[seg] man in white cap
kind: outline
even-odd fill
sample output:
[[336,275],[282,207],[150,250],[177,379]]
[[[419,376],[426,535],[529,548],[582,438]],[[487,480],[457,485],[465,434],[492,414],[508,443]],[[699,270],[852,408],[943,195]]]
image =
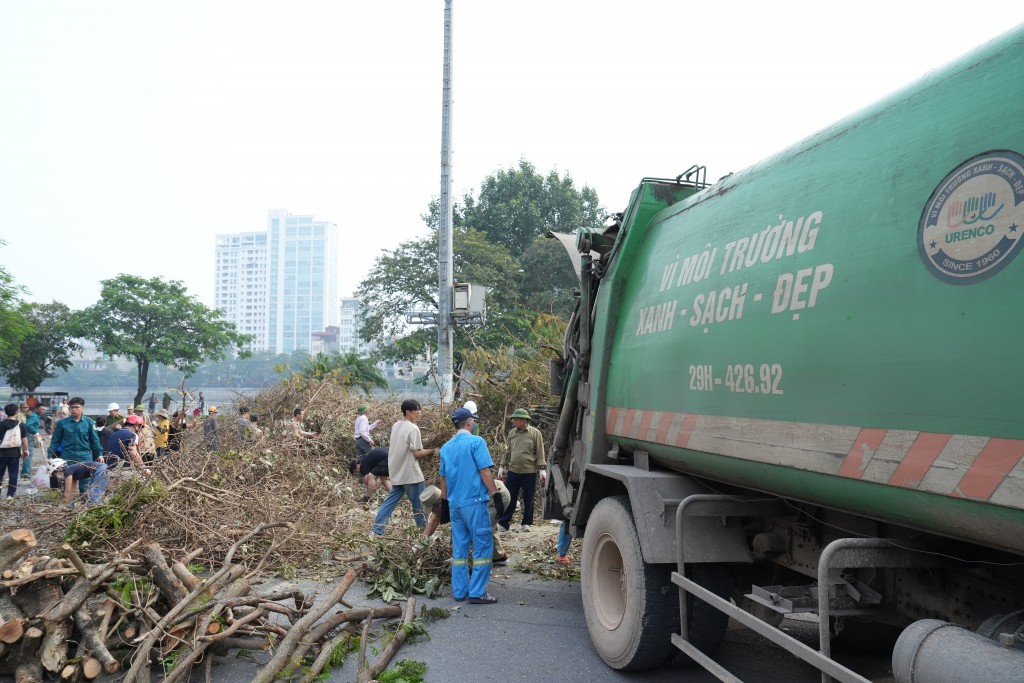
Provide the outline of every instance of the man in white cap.
[[[465,402],[463,407],[471,412],[475,416],[477,416],[478,412],[477,406],[475,402],[471,400]],[[474,425],[473,434],[479,436],[480,434],[479,425],[475,423]]]
[[106,425],[115,431],[121,428],[119,424],[125,421],[125,417],[119,414],[120,407],[118,403],[112,402],[107,406],[108,415],[106,419]]

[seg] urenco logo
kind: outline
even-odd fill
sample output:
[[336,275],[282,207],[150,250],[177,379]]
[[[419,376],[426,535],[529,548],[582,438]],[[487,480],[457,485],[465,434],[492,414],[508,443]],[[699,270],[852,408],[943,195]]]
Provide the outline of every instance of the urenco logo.
[[1018,250],[1019,237],[1024,233],[1024,157],[1014,152],[1000,150],[983,153],[963,163],[947,175],[936,188],[926,204],[919,223],[918,246],[922,260],[930,272],[942,281],[954,284],[973,284],[994,275],[1011,261]]

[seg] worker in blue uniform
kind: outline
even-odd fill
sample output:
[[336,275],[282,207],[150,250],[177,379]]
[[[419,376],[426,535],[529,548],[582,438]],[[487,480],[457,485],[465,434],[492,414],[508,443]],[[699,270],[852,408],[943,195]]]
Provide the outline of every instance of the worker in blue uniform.
[[[458,430],[455,436],[440,448],[440,488],[443,497],[447,499],[451,521],[452,545],[452,590],[456,601],[468,599],[471,604],[493,604],[498,600],[486,592],[491,570],[493,547],[488,502],[493,499],[496,505],[502,505],[491,473],[492,459],[483,438],[472,434],[477,416],[464,407],[456,410],[450,417]],[[473,552],[473,571],[470,577],[468,561],[471,544]]]

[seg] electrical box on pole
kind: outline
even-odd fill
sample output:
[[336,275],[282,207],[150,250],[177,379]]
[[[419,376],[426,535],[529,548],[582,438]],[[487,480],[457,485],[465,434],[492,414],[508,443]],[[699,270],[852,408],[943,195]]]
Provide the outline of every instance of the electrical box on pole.
[[486,319],[486,309],[485,296],[487,288],[482,286],[456,282],[453,286],[452,318],[454,323],[484,323]]

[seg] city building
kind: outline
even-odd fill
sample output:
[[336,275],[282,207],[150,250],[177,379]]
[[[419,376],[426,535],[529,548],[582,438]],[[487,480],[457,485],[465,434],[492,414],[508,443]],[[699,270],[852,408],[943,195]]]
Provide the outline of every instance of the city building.
[[335,326],[328,326],[325,330],[313,333],[310,351],[310,355],[328,355],[340,352],[338,340],[339,338],[339,327]]
[[369,356],[373,350],[371,345],[359,338],[359,334],[361,323],[359,315],[360,307],[359,299],[352,297],[343,297],[341,300],[338,344],[342,352],[355,352],[362,356]]
[[234,323],[238,332],[254,336],[249,346],[250,350],[263,350],[268,348],[268,244],[266,232],[247,232],[238,234],[217,235],[216,243],[214,307],[221,312],[225,319]]
[[216,244],[215,307],[243,333],[255,336],[250,349],[286,353],[300,350],[312,351],[314,343],[314,334],[338,325],[338,268],[340,237],[337,225],[305,215],[292,215],[282,209],[268,211],[267,231],[218,235]]

